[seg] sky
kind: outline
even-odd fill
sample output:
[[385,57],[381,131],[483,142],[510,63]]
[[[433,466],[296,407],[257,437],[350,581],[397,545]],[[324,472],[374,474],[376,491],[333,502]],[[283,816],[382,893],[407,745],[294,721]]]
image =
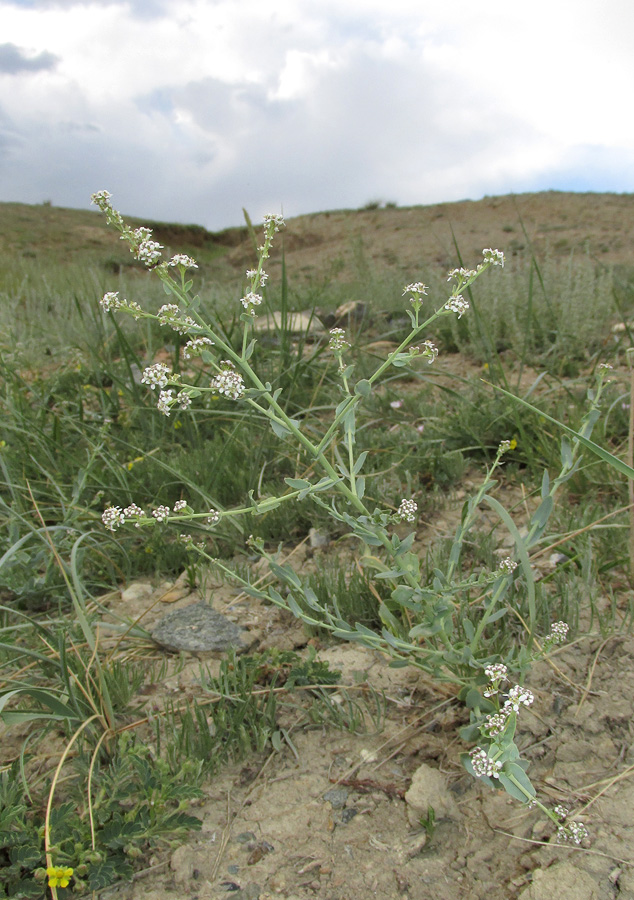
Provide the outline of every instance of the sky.
[[544,190],[634,192],[634,55],[631,48],[634,20],[633,0],[433,0],[129,0],[0,0],[0,200],[89,209],[91,193],[104,188],[112,192],[115,209],[143,218],[201,224],[215,230],[243,223],[243,206],[257,222],[267,211],[292,216],[329,209],[358,208],[375,199],[407,206]]

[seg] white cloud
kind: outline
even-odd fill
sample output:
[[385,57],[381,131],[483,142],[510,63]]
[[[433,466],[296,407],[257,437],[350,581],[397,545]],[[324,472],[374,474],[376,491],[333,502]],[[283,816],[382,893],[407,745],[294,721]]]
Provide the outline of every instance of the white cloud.
[[56,63],[0,76],[0,198],[36,202],[50,196],[57,204],[84,206],[91,191],[107,186],[125,211],[151,217],[198,221],[215,228],[239,222],[243,204],[256,216],[283,206],[287,214],[361,204],[375,195],[405,203],[433,202],[554,185],[547,179],[582,178],[586,168],[597,190],[608,184],[634,191],[634,133],[622,100],[633,92],[634,73],[628,39],[634,25],[634,9],[628,2],[592,0],[535,1],[529,6],[493,0],[484,7],[469,0],[346,0],[278,0],[272,5],[256,0],[163,0],[126,2],[39,2],[31,7],[0,0],[4,41],[20,49],[21,58]]

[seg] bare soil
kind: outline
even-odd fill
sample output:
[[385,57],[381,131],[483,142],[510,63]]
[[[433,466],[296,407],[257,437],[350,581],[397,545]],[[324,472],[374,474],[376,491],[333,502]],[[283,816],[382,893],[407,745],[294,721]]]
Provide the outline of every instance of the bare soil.
[[[535,705],[521,715],[518,742],[541,800],[548,805],[564,804],[589,828],[590,840],[581,848],[554,843],[553,828],[540,814],[475,781],[463,771],[458,756],[465,748],[456,735],[467,714],[447,686],[432,684],[413,669],[390,669],[381,655],[347,644],[319,645],[319,657],[343,672],[343,684],[358,699],[373,688],[386,694],[386,720],[379,733],[352,734],[334,729],[291,730],[293,746],[228,767],[206,788],[204,801],[191,811],[202,819],[202,830],[177,849],[156,854],[132,882],[101,892],[100,897],[128,900],[214,900],[227,896],[257,900],[355,900],[359,898],[437,900],[552,900],[634,900],[634,734],[631,699],[634,693],[634,639],[626,634],[605,637],[590,633],[535,667],[526,682],[535,693]],[[250,631],[259,648],[305,649],[308,640],[301,625],[282,611],[240,596],[228,586],[207,581],[204,588],[214,607]],[[137,583],[110,597],[111,609],[149,626],[168,610],[200,600],[200,592],[191,592],[183,575],[176,584]],[[452,533],[466,491],[461,490],[417,532],[419,548],[436,535]],[[187,697],[195,692],[201,661],[190,656],[184,668],[163,680],[154,699],[160,704],[162,695]],[[295,566],[305,574],[314,563],[307,543],[290,549]],[[419,822],[433,806],[437,820],[430,834]],[[542,556],[535,566],[544,573],[553,563]],[[203,662],[217,672],[219,658]]]

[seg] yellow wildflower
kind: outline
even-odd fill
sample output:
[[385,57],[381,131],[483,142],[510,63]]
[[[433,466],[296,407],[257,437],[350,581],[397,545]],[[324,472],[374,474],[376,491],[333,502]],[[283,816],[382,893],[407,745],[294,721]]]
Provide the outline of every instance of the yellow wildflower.
[[57,887],[66,888],[73,874],[73,870],[71,867],[51,866],[46,869],[46,873],[48,877],[48,883],[49,887],[53,888]]

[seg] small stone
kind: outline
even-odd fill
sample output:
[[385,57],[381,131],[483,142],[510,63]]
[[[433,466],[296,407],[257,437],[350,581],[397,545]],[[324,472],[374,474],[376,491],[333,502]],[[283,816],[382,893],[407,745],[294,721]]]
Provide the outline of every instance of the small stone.
[[246,844],[252,841],[256,841],[256,835],[250,831],[240,833],[235,839],[237,843]]
[[427,818],[431,807],[434,811],[436,820],[443,818],[459,819],[460,815],[456,802],[448,789],[443,775],[437,770],[426,764],[422,764],[414,773],[410,787],[405,795],[405,800],[408,806],[407,812],[410,823],[414,828],[420,827],[421,817]]
[[320,549],[326,547],[330,542],[329,536],[320,532],[312,526],[309,531],[309,544],[312,549]]
[[349,807],[344,809],[341,815],[341,824],[347,824],[358,814],[359,810],[354,807]]
[[169,650],[176,652],[184,651],[198,655],[235,648],[239,650],[246,648],[249,643],[245,631],[203,602],[194,604],[172,612],[163,617],[153,629],[151,635],[154,641]]
[[333,809],[344,809],[348,796],[348,790],[345,788],[334,788],[327,791],[323,796],[324,800],[328,801]]
[[141,600],[148,599],[153,593],[154,589],[151,584],[144,582],[137,582],[130,585],[121,592],[121,598],[124,603],[132,603]]

